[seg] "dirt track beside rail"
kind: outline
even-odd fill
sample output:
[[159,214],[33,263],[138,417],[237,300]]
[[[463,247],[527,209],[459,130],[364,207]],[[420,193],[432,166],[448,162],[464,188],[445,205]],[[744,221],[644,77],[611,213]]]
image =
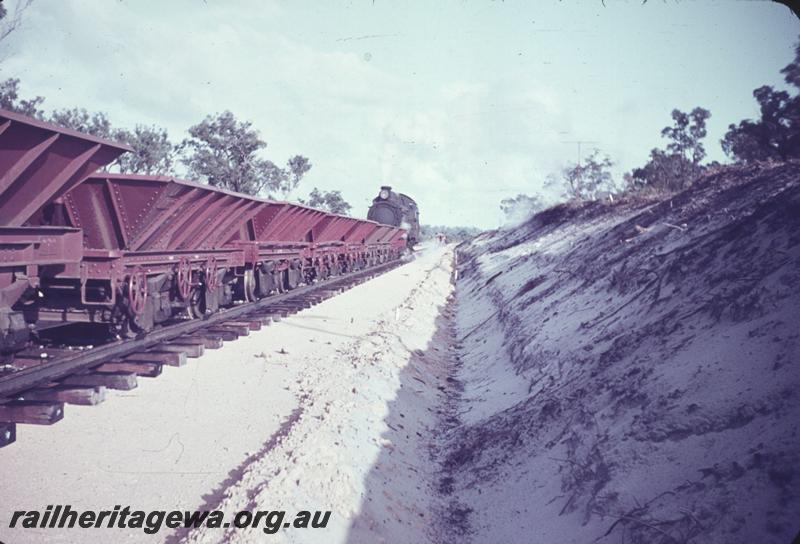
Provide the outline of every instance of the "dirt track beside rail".
[[436,501],[429,499],[434,475],[424,472],[431,456],[430,433],[441,417],[434,407],[442,398],[434,362],[446,343],[439,328],[450,295],[452,249],[437,247],[419,253],[414,261],[322,303],[189,362],[186,368],[169,368],[156,380],[140,380],[140,388],[126,393],[112,392],[104,404],[88,408],[68,406],[68,417],[51,428],[25,427],[25,439],[0,451],[2,490],[0,497],[0,540],[11,542],[195,542],[259,542],[267,538],[260,529],[240,530],[209,529],[192,533],[164,529],[154,536],[134,529],[8,530],[11,510],[42,509],[49,504],[71,504],[73,509],[110,509],[119,504],[138,509],[240,509],[333,510],[327,530],[288,530],[268,538],[272,541],[418,541],[435,525]]
[[[440,521],[442,507],[436,484],[438,472],[433,439],[443,420],[439,407],[444,401],[451,357],[446,319],[442,316],[451,291],[452,249],[437,248],[421,253],[412,264],[395,272],[403,281],[383,284],[404,297],[401,303],[387,305],[385,311],[371,319],[369,330],[322,358],[319,351],[298,362],[304,370],[299,380],[289,386],[300,401],[298,414],[280,442],[250,463],[236,483],[228,487],[216,507],[229,512],[270,508],[294,511],[310,508],[332,510],[331,522],[325,532],[289,530],[275,535],[275,542],[365,542],[411,543],[440,539],[436,532],[448,530]],[[265,537],[259,533],[230,530],[223,539],[233,542],[260,542]],[[187,542],[220,542],[220,531],[208,529],[190,534]]]

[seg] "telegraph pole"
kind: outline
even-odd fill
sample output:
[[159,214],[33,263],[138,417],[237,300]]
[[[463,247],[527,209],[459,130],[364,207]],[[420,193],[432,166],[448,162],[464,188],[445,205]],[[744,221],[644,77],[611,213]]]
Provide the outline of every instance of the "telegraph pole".
[[600,143],[596,141],[580,140],[575,141],[563,141],[560,143],[571,144],[577,144],[578,158],[578,166],[582,165],[581,164],[581,148],[582,144],[595,144]]

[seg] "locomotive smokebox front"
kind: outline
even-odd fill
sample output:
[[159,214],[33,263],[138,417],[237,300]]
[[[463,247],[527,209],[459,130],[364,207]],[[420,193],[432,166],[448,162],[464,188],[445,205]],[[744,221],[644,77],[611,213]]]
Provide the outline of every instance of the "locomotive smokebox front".
[[402,212],[394,206],[387,202],[378,202],[373,204],[368,213],[368,219],[384,224],[395,226],[400,226],[402,216]]

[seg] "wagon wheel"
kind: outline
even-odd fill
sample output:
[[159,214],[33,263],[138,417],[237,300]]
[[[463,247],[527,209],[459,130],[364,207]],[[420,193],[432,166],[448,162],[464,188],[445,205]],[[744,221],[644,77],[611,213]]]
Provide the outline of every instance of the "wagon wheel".
[[257,291],[256,278],[254,269],[246,269],[243,280],[243,288],[245,300],[248,302],[252,302],[257,300]]
[[129,313],[121,303],[117,303],[109,312],[107,320],[109,333],[114,337],[121,339],[128,339],[135,338],[136,334],[135,326],[130,317]]
[[129,306],[134,315],[140,315],[144,312],[147,295],[147,279],[146,274],[142,268],[138,267],[129,275],[128,282],[128,292]]
[[192,271],[191,264],[186,257],[182,257],[178,263],[177,280],[178,294],[182,300],[187,300],[190,294],[192,286]]
[[186,301],[186,314],[189,319],[197,319],[203,317],[205,314],[205,304],[204,295],[200,287],[193,287]]
[[285,278],[287,290],[292,290],[298,287],[303,275],[303,267],[296,262],[290,264],[285,273]]
[[274,273],[276,289],[277,293],[282,293],[286,292],[287,270],[285,270],[280,267],[276,267],[276,269]]
[[205,267],[205,277],[206,289],[209,291],[214,291],[219,285],[218,276],[217,278],[218,267],[217,262],[215,257],[210,257],[207,261]]

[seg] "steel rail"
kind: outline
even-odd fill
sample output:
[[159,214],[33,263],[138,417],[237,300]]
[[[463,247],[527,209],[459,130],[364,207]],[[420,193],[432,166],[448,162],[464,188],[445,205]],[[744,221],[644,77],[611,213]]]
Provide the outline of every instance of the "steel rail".
[[0,378],[0,401],[8,400],[8,397],[46,382],[60,379],[81,370],[90,368],[108,361],[152,348],[159,344],[202,329],[213,324],[232,320],[237,317],[267,309],[271,306],[319,290],[334,288],[341,284],[346,284],[355,279],[380,274],[405,263],[401,258],[368,269],[354,272],[318,283],[304,286],[250,303],[246,303],[222,310],[200,319],[189,320],[154,330],[134,339],[120,340],[100,345],[65,358],[60,357],[51,364],[45,364],[19,370]]

